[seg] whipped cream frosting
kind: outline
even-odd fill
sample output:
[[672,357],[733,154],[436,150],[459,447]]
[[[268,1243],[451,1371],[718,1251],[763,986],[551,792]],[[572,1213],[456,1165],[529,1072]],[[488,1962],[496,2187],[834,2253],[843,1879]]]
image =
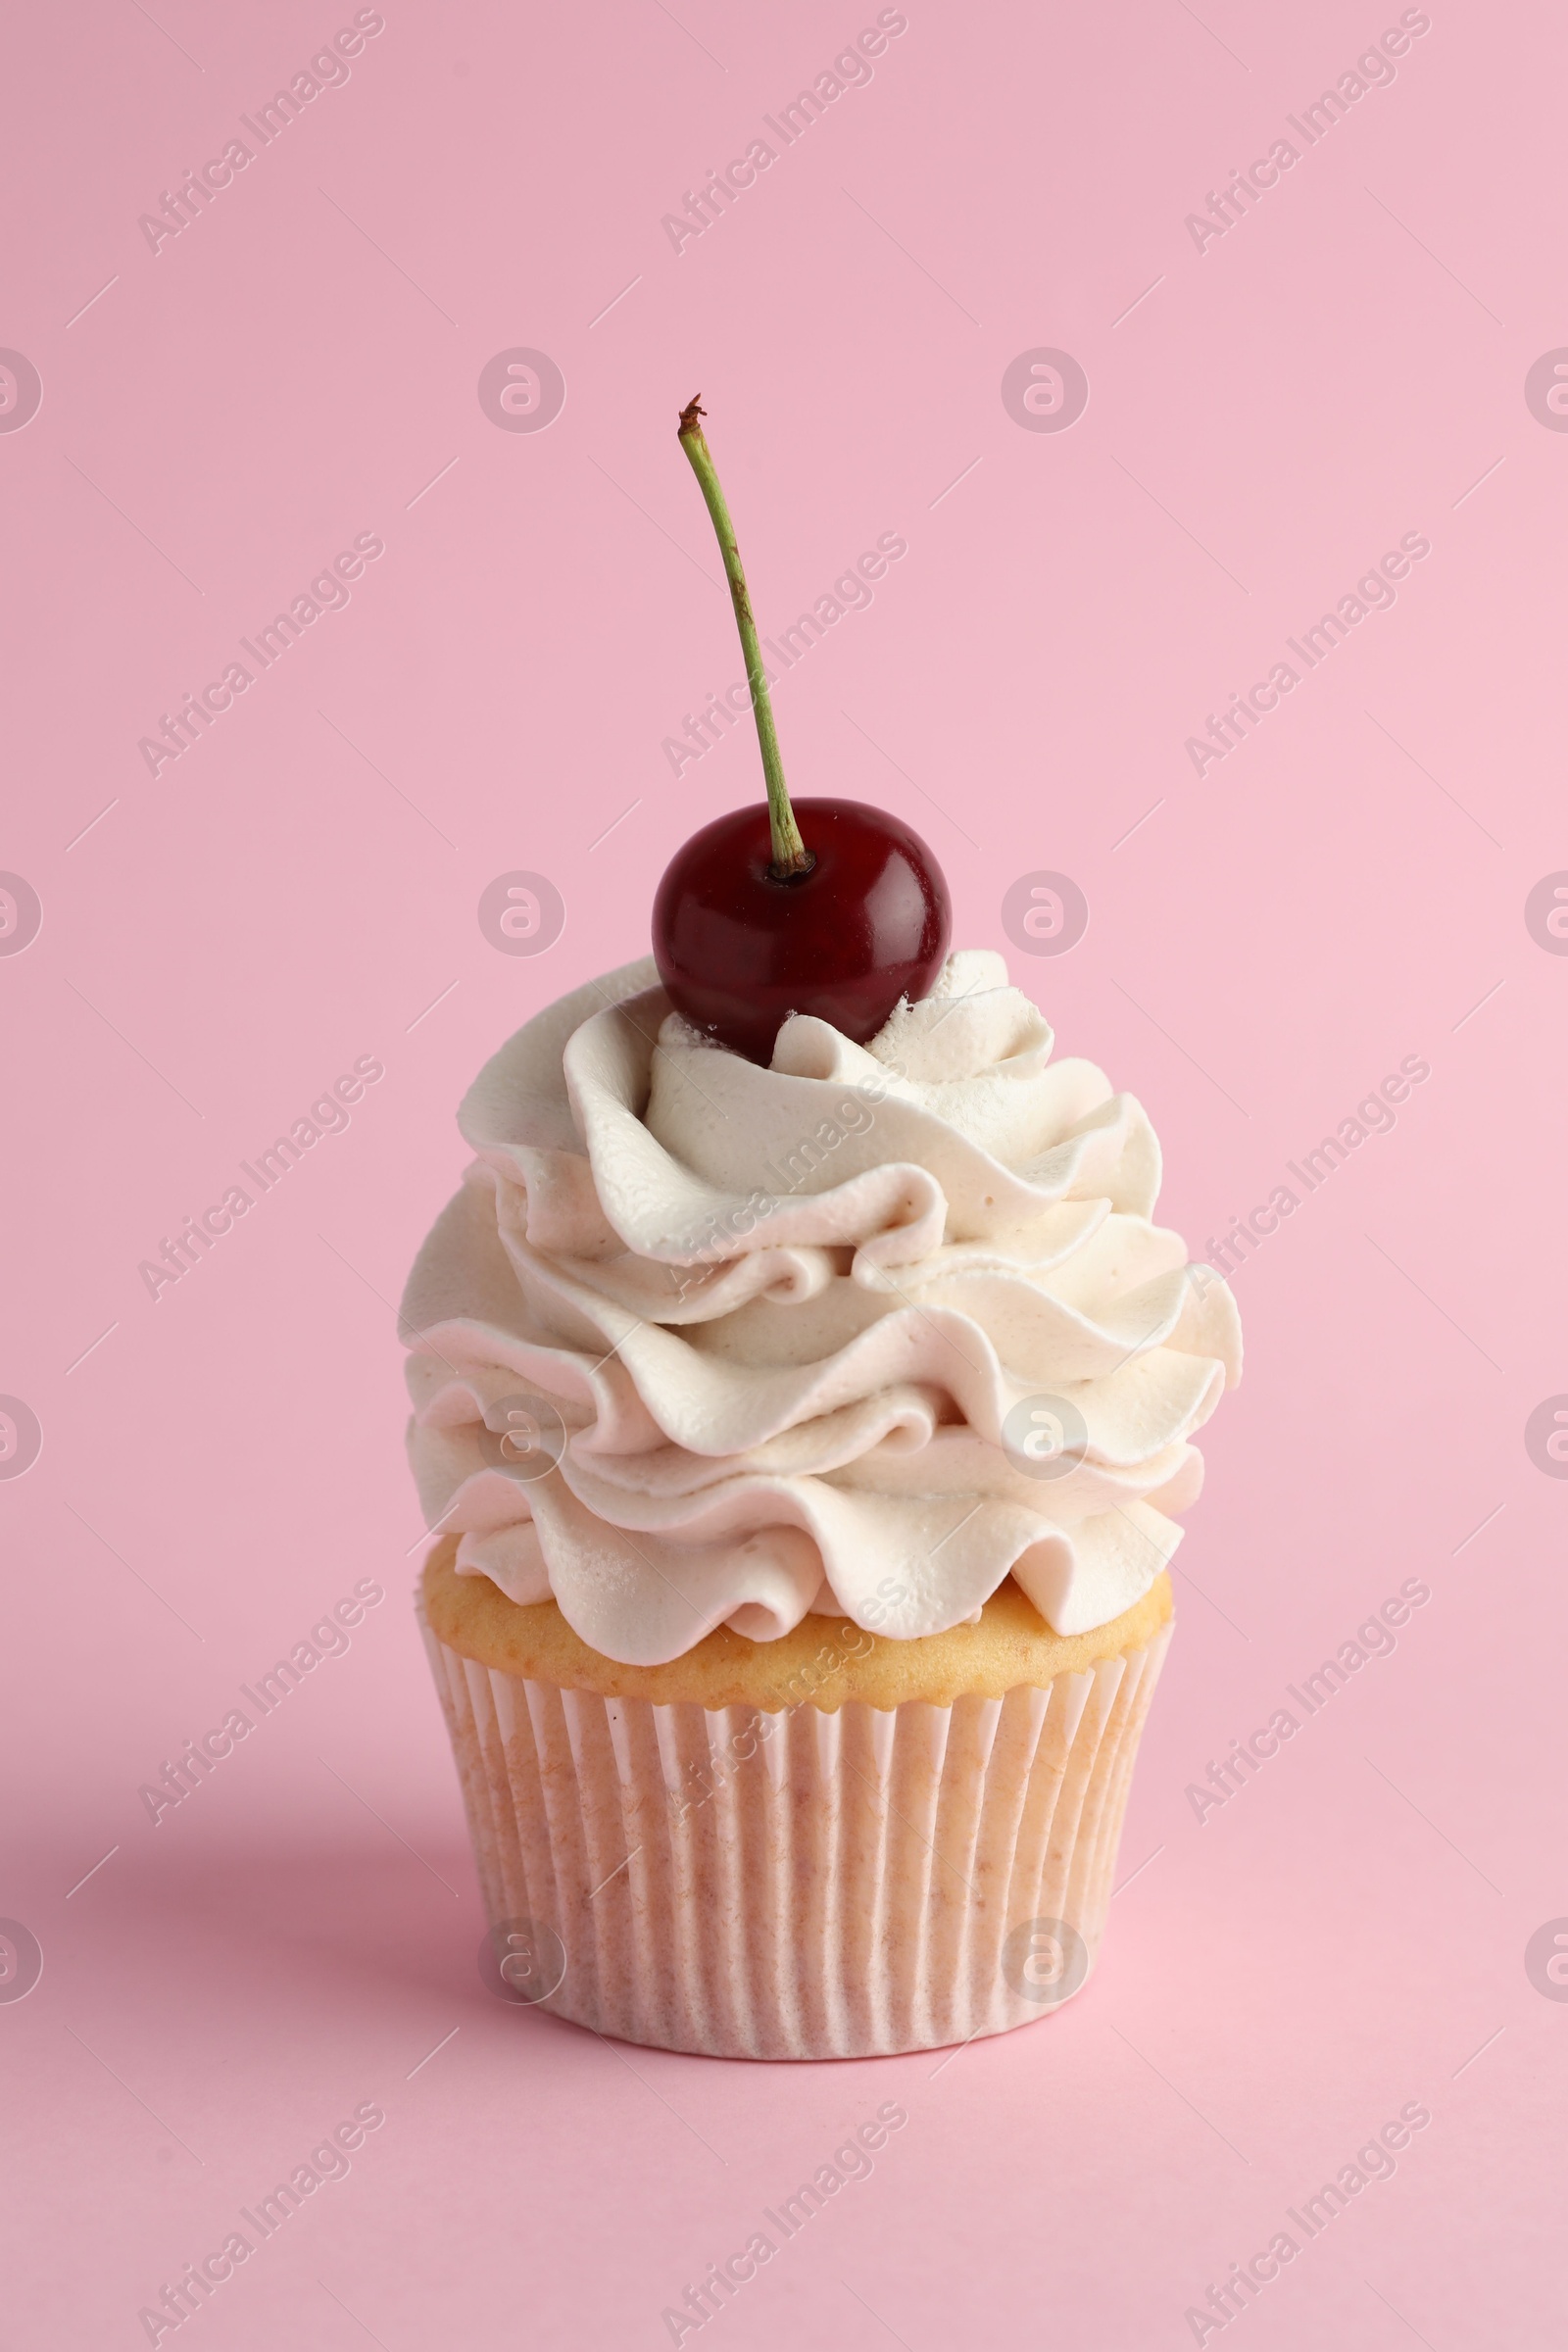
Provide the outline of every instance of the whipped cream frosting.
[[1069,1635],[1107,1622],[1139,1599],[1173,1554],[1202,1471],[1192,1438],[1240,1372],[1240,1323],[1227,1286],[1152,1220],[1161,1171],[1157,1143],[1142,1107],[1084,1059],[1051,1060],[1052,1030],[992,952],[952,955],[928,999],[900,1005],[864,1048],[810,1015],[785,1022],[766,1070],[712,1045],[673,1013],[649,958],[586,985],[530,1021],[487,1063],[460,1107],[460,1129],[477,1155],[417,1256],[401,1308],[412,1398],[411,1456],[428,1525],[460,1534],[458,1571],[488,1576],[517,1603],[554,1599],[584,1641],[626,1664],[665,1663],[725,1623],[755,1641],[778,1638],[814,1610],[904,1640],[970,1621],[1009,1572],[1054,1630]]

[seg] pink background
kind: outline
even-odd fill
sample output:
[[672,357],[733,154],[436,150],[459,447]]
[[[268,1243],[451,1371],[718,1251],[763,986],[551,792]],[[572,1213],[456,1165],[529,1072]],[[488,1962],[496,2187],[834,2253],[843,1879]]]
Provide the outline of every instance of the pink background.
[[[907,30],[718,223],[675,255],[660,220],[875,17],[874,8],[619,0],[591,11],[387,0],[384,32],[189,228],[152,253],[137,223],[354,12],[96,0],[16,27],[0,164],[11,233],[1,339],[39,369],[43,407],[0,447],[9,703],[0,862],[39,893],[43,929],[0,966],[7,1152],[0,1387],[39,1416],[42,1456],[0,1490],[5,1621],[1,1909],[39,1938],[43,1979],[1,2016],[8,2347],[141,2343],[137,2313],[364,2100],[385,2126],[187,2325],[210,2348],[667,2343],[660,2314],[888,2098],[907,2127],[715,2322],[731,2344],[1159,2346],[1195,2340],[1185,2313],[1409,2101],[1431,2126],[1235,2323],[1255,2347],[1461,2348],[1559,2340],[1564,2008],[1526,1976],[1528,1938],[1565,1912],[1562,1487],[1526,1453],[1526,1417],[1568,1384],[1568,1270],[1544,1240],[1561,1187],[1566,964],[1526,930],[1526,894],[1568,861],[1559,756],[1565,443],[1526,407],[1526,370],[1564,341],[1560,19],[1433,0],[1430,31],[1240,222],[1200,253],[1183,221],[1378,37],[1397,7],[1164,0],[1113,13],[909,2]],[[885,530],[909,552],[779,690],[778,723],[795,787],[870,798],[911,819],[946,865],[963,943],[1003,946],[1002,895],[1031,868],[1070,873],[1093,912],[1071,955],[1011,963],[1058,1030],[1148,1104],[1168,1155],[1161,1213],[1201,1250],[1408,1054],[1432,1075],[1239,1274],[1250,1371],[1208,1434],[1210,1485],[1179,1562],[1180,1630],[1141,1760],[1102,1967],[1070,2009],[953,2058],[768,2069],[623,2049],[488,1996],[458,1789],[408,1601],[420,1549],[390,1300],[465,1157],[451,1114],[478,1063],[548,998],[643,950],[654,880],[689,829],[758,791],[756,748],[737,733],[674,780],[661,740],[740,670],[710,536],[672,426],[700,388],[765,625],[786,623]],[[389,1593],[337,1657],[156,1829],[136,1791],[365,1576]],[[352,1117],[155,1303],[136,1267],[363,1054],[386,1066]],[[1432,553],[1243,746],[1197,777],[1183,743],[1409,531]],[[386,553],[183,758],[150,776],[137,743],[363,531]],[[1410,1576],[1431,1602],[1242,1792],[1200,1824],[1184,1791]],[[497,954],[475,920],[485,885],[514,867],[552,877],[568,919],[538,962]],[[484,364],[514,345],[549,353],[568,392],[547,432],[501,432],[475,397]],[[1092,395],[1070,431],[1022,431],[999,393],[1008,363],[1042,345],[1076,357]]]

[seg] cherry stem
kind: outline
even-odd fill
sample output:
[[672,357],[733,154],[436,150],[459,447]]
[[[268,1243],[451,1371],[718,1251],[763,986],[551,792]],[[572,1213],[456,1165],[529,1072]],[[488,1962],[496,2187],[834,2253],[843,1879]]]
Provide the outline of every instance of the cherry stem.
[[696,475],[716,533],[746,662],[748,684],[757,726],[769,808],[772,857],[769,871],[776,880],[788,880],[809,872],[815,861],[803,843],[786,787],[763,660],[730,514],[699,419],[706,414],[695,397],[681,413],[677,434]]

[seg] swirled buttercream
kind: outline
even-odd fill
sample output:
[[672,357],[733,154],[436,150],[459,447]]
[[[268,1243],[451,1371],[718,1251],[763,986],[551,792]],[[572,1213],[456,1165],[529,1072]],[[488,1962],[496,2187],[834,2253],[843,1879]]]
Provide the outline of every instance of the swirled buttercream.
[[427,1522],[460,1533],[459,1571],[487,1575],[517,1603],[555,1598],[575,1632],[610,1658],[646,1666],[677,1657],[722,1623],[759,1642],[781,1636],[813,1609],[906,1640],[970,1620],[1009,1572],[1056,1632],[1088,1631],[1133,1605],[1171,1557],[1202,1473],[1192,1438],[1240,1370],[1240,1327],[1227,1286],[1152,1220],[1161,1162],[1147,1115],[1087,1060],[1051,1060],[1052,1031],[994,953],[953,955],[928,999],[900,1005],[865,1048],[808,1015],[785,1022],[766,1070],[709,1043],[671,1012],[650,958],[577,990],[519,1030],[479,1073],[458,1115],[475,1157],[417,1256],[401,1308],[414,1411],[410,1450]]

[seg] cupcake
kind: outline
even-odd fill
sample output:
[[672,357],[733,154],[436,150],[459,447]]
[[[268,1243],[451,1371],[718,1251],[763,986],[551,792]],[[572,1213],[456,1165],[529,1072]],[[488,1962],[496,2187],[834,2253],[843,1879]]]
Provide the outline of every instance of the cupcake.
[[781,1025],[769,1068],[712,1045],[671,1008],[651,958],[578,990],[520,1030],[479,1075],[459,1114],[475,1161],[418,1255],[405,1298],[415,1470],[427,1522],[443,1531],[423,1573],[421,1608],[506,1983],[598,2031],[677,2049],[765,2057],[847,2056],[944,2044],[1025,2022],[1078,1988],[1101,1938],[1134,1750],[1171,1630],[1170,1559],[1202,1471],[1192,1438],[1240,1365],[1231,1294],[1152,1221],[1160,1155],[1144,1112],[1084,1060],[1051,1060],[1052,1032],[993,953],[952,955],[922,1002],[901,1004],[864,1047],[808,1014]]
[[477,1076],[458,1114],[474,1160],[418,1254],[404,1300],[414,1474],[436,1542],[421,1576],[419,1612],[457,1760],[491,1930],[485,1969],[493,1989],[631,2041],[730,2057],[846,2057],[944,2045],[1030,2022],[1079,1989],[1099,1951],[1137,1740],[1172,1630],[1169,1562],[1202,1475],[1193,1438],[1240,1368],[1238,1319],[1227,1287],[1153,1221],[1160,1154],[1145,1113],[1087,1061],[1052,1058],[1052,1030],[994,952],[949,953],[948,893],[927,846],[897,820],[851,802],[787,800],[744,575],[693,403],[680,430],[720,535],[757,712],[768,805],[708,825],[671,863],[654,904],[655,956],[579,988],[521,1028]]

